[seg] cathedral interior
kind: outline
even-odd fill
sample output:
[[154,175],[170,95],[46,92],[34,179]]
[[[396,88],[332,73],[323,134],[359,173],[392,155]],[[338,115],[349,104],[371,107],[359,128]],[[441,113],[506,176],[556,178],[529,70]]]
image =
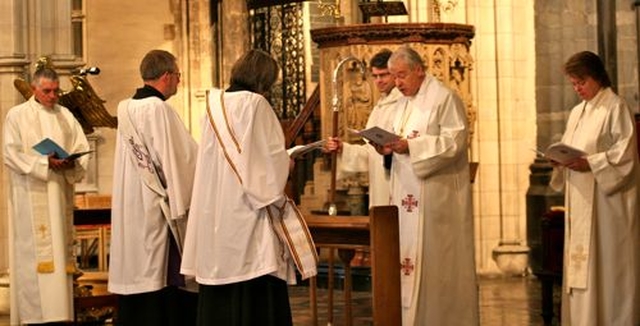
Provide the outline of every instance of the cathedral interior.
[[[617,92],[637,113],[639,105],[640,1],[626,0],[549,1],[473,0],[414,0],[392,1],[359,0],[173,0],[151,1],[25,0],[0,3],[0,108],[3,118],[10,108],[26,100],[15,80],[28,80],[39,58],[46,57],[61,76],[61,87],[68,95],[69,103],[78,103],[78,110],[102,110],[102,121],[86,121],[83,125],[93,150],[88,176],[76,188],[77,209],[108,209],[112,185],[117,103],[142,85],[138,71],[139,60],[150,49],[165,49],[177,55],[182,77],[177,95],[169,100],[195,139],[199,139],[207,88],[228,86],[232,63],[249,48],[267,50],[278,62],[282,73],[271,94],[270,102],[280,120],[288,147],[322,140],[336,131],[353,142],[361,141],[346,130],[361,129],[379,96],[368,73],[348,64],[340,70],[337,82],[333,77],[340,60],[351,56],[365,64],[379,49],[409,45],[423,55],[428,72],[456,91],[464,101],[470,128],[469,155],[474,165],[472,180],[477,274],[492,276],[524,276],[541,269],[542,239],[540,219],[554,207],[562,205],[562,194],[550,191],[547,185],[551,165],[535,153],[561,137],[570,109],[579,101],[562,72],[561,64],[574,52],[590,50],[602,56]],[[298,161],[287,190],[306,215],[325,208],[332,182],[328,159],[317,150]],[[93,253],[80,262],[88,269],[107,270],[109,226],[88,224],[77,228],[78,254]],[[334,191],[341,210],[351,215],[368,215],[366,175],[353,174],[337,180]],[[0,272],[8,270],[7,202],[0,202]],[[337,97],[341,107],[338,126],[332,126],[332,98]],[[71,98],[78,87],[85,97]],[[3,164],[0,175],[5,185],[7,177]],[[367,265],[361,255],[355,266]],[[7,198],[4,186],[0,197]]]

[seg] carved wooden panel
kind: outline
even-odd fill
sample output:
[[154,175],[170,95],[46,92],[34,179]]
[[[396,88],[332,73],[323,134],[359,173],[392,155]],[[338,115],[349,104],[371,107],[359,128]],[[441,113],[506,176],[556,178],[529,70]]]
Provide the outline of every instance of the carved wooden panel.
[[[369,24],[335,27],[312,30],[311,35],[320,48],[320,83],[322,115],[322,137],[330,135],[333,128],[331,124],[333,91],[333,74],[338,62],[350,55],[354,56],[367,65],[371,57],[383,48],[394,50],[402,45],[408,45],[421,54],[427,67],[427,71],[456,91],[466,104],[470,128],[470,137],[472,137],[477,114],[472,95],[469,75],[474,63],[469,51],[474,31],[473,26],[454,24],[431,23],[427,24]],[[365,126],[368,116],[379,96],[369,75],[364,76],[354,65],[340,71],[337,97],[340,101],[339,135],[348,140],[353,140],[347,131],[350,128],[359,129]]]

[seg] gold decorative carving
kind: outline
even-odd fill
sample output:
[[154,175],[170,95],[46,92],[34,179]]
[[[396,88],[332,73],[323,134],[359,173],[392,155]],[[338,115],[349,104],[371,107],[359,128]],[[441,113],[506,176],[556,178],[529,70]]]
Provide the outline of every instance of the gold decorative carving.
[[326,3],[322,0],[320,0],[318,4],[318,8],[320,9],[322,15],[325,16],[330,16],[336,19],[340,18],[342,16],[340,6],[340,0],[336,0],[332,3]]
[[[475,32],[474,27],[469,25],[442,23],[400,23],[398,24],[364,24],[316,29],[311,31],[312,40],[317,43],[320,50],[320,89],[322,120],[322,136],[327,137],[331,128],[332,72],[340,60],[351,55],[367,63],[373,55],[383,48],[394,49],[406,43],[422,55],[428,71],[457,92],[467,106],[471,135],[473,134],[475,121],[477,115],[473,106],[469,75],[474,62],[469,52],[470,45]],[[343,103],[343,111],[340,118],[339,135],[350,142],[356,140],[344,130],[365,125],[369,114],[379,97],[372,80],[367,76],[366,80],[359,79],[357,69],[345,69],[341,78],[343,82],[338,95]]]

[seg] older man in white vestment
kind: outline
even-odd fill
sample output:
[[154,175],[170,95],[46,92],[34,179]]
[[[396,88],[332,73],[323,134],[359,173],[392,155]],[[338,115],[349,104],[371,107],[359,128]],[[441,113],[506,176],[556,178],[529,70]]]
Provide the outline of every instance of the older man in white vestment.
[[479,323],[477,282],[475,273],[474,238],[467,139],[468,127],[464,105],[458,96],[434,77],[425,73],[422,57],[409,47],[403,46],[394,52],[388,62],[389,70],[394,77],[396,86],[405,96],[397,102],[393,131],[403,138],[378,149],[381,154],[393,153],[393,163],[391,169],[391,203],[399,208],[400,228],[402,317],[404,325],[475,325]]
[[35,72],[32,82],[33,95],[28,101],[9,110],[4,125],[4,163],[8,167],[9,185],[9,212],[11,324],[60,322],[74,320],[72,276],[76,270],[75,257],[73,253],[73,226],[74,184],[82,179],[85,173],[88,157],[84,156],[74,160],[63,159],[54,154],[42,155],[32,147],[48,137],[70,154],[90,150],[81,126],[68,109],[57,104],[59,93],[59,80],[55,71],[49,68],[40,68]]
[[138,89],[131,99],[122,100],[118,107],[118,130],[114,163],[112,226],[108,290],[119,295],[118,325],[195,325],[197,294],[182,290],[188,285],[179,273],[183,241],[192,189],[197,151],[197,145],[172,107],[165,101],[176,93],[180,77],[176,59],[171,53],[161,50],[153,50],[145,55],[139,68],[145,86]]
[[638,215],[638,196],[639,168],[636,135],[633,118],[627,104],[611,88],[611,82],[601,60],[595,53],[584,51],[575,54],[565,63],[564,70],[575,91],[584,100],[571,110],[562,142],[584,151],[585,155],[562,164],[556,163],[551,183],[552,187],[565,190],[566,221],[565,225],[564,266],[562,309],[562,325],[640,325],[640,223]]
[[[389,186],[391,154],[382,157],[372,146],[343,143],[337,138],[330,137],[325,146],[325,151],[341,150],[338,167],[341,172],[369,172],[369,206],[389,205]],[[392,52],[384,48],[370,59],[371,75],[377,88],[380,93],[380,97],[376,105],[373,109],[367,121],[366,128],[377,126],[386,130],[391,130],[393,121],[395,104],[402,95],[395,87],[394,80],[387,68],[387,62]]]

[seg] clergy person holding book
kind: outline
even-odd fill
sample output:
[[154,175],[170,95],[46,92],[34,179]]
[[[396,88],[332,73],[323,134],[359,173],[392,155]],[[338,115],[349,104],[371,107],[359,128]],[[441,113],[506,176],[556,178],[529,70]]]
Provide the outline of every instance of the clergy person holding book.
[[[325,145],[325,151],[338,150],[342,153],[338,156],[338,167],[341,178],[350,173],[369,171],[369,206],[389,205],[389,169],[391,157],[380,156],[373,147],[367,144],[362,145],[343,143],[339,139],[330,137]],[[371,130],[372,126],[385,130],[392,130],[393,106],[402,95],[395,87],[394,80],[387,68],[387,62],[392,52],[387,49],[383,49],[372,57],[370,61],[371,71],[371,76],[377,89],[380,93],[380,98],[371,113],[366,124],[366,130]],[[385,158],[387,162],[385,169]],[[366,135],[361,135],[366,139]]]
[[88,161],[88,155],[73,160],[63,158],[52,152],[41,153],[32,147],[44,139],[50,138],[68,153],[89,151],[89,144],[80,124],[68,109],[57,104],[60,92],[58,75],[53,69],[44,67],[37,70],[34,74],[31,84],[33,95],[28,101],[10,109],[5,118],[3,143],[4,162],[8,169],[9,192],[8,196],[10,259],[11,324],[33,324],[70,321],[74,320],[72,276],[76,271],[73,230],[74,185],[84,177]]
[[571,110],[561,142],[582,151],[585,154],[563,162],[551,161],[555,165],[550,185],[558,191],[564,189],[566,216],[564,253],[564,270],[562,306],[562,325],[640,325],[640,225],[638,206],[639,167],[634,120],[628,105],[612,89],[609,77],[600,58],[592,52],[584,51],[572,55],[564,65],[564,72],[575,91],[582,101]]
[[389,70],[394,77],[396,86],[405,96],[398,101],[392,130],[403,138],[381,149],[382,154],[393,152],[393,163],[391,173],[391,203],[399,207],[400,231],[402,318],[404,325],[479,325],[478,293],[475,266],[474,234],[468,154],[468,125],[465,107],[458,95],[427,72],[421,56],[411,48],[404,46],[394,52],[388,62]]
[[[396,205],[399,210],[400,244],[400,259],[398,271],[401,276],[402,325],[479,325],[478,295],[475,268],[474,234],[468,154],[468,130],[466,113],[464,105],[458,96],[434,77],[426,73],[424,63],[420,55],[411,48],[404,46],[399,48],[388,58],[388,69],[395,82],[395,87],[404,95],[392,106],[389,125],[383,128],[396,134],[400,138],[384,145],[369,142],[380,155],[393,155],[390,171],[390,195],[385,204]],[[341,154],[344,160],[346,151]]]

